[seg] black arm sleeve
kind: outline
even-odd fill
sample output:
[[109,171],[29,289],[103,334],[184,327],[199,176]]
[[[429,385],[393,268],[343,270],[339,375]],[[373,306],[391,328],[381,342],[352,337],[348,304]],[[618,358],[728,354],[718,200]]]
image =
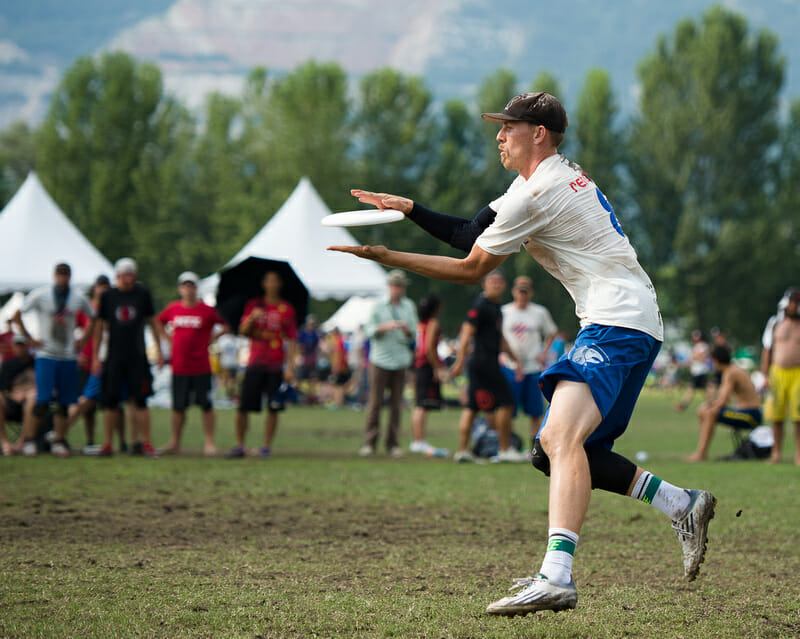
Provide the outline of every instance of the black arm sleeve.
[[471,221],[463,218],[437,213],[422,206],[415,202],[412,210],[406,217],[412,221],[434,237],[458,249],[468,252],[472,249],[473,244],[483,231],[494,221],[496,213],[488,206],[481,210]]

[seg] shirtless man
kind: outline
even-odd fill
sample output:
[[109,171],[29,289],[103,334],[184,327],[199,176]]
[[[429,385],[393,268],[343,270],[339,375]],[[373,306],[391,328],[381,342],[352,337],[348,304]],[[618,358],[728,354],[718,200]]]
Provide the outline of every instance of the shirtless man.
[[[721,373],[721,383],[717,397],[714,401],[702,404],[697,411],[700,430],[700,435],[696,451],[685,459],[689,462],[698,462],[706,460],[708,448],[712,438],[716,423],[722,423],[735,428],[753,429],[761,423],[760,398],[748,374],[743,370],[731,362],[731,356],[729,348],[717,345],[711,350],[711,357],[714,368]],[[727,405],[733,399],[734,408]]]
[[776,323],[772,332],[771,347],[762,352],[762,372],[769,378],[769,392],[765,409],[767,419],[771,421],[774,435],[774,444],[768,463],[777,463],[781,461],[781,457],[784,429],[784,421],[787,416],[795,423],[796,450],[794,460],[796,465],[800,466],[800,289],[791,289],[788,293],[787,304],[782,318]]

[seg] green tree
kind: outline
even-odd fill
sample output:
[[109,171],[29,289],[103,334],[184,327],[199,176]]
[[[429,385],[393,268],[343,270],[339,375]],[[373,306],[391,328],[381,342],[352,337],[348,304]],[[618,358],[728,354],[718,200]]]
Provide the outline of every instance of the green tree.
[[270,173],[273,177],[273,190],[279,197],[278,207],[294,188],[301,177],[308,176],[325,201],[333,208],[350,199],[347,192],[352,174],[349,158],[351,131],[348,120],[349,106],[347,77],[341,67],[333,63],[323,64],[312,61],[302,65],[287,75],[274,81],[267,96],[263,124],[254,134],[266,136],[261,144],[270,144],[274,159]]
[[238,130],[242,113],[242,105],[239,99],[213,92],[207,97],[204,112],[204,126],[197,137],[194,147],[193,163],[196,168],[194,187],[198,209],[208,222],[209,232],[216,247],[217,261],[213,268],[219,268],[230,259],[241,247],[264,223],[265,205],[261,205],[249,196],[246,184],[268,184],[269,178],[263,174],[258,175],[249,163],[244,148],[245,140]]
[[[482,154],[481,169],[483,176],[479,183],[480,189],[480,198],[484,205],[500,196],[507,188],[515,177],[504,168],[499,160],[498,144],[496,139],[499,129],[499,124],[484,122],[481,125],[481,136],[483,148]],[[507,102],[518,93],[516,76],[511,71],[500,69],[482,82],[478,90],[477,102],[478,108],[481,113],[502,111]]]
[[574,141],[572,158],[583,167],[612,203],[617,203],[620,189],[619,168],[623,155],[623,136],[615,127],[618,108],[608,73],[602,69],[593,69],[588,72],[573,116],[570,137]]
[[769,248],[750,247],[756,252],[745,254],[739,253],[755,237],[769,203],[769,192],[775,167],[772,157],[778,134],[778,96],[783,80],[784,65],[774,34],[764,31],[751,35],[743,16],[715,6],[698,21],[682,20],[671,38],[661,37],[654,52],[643,60],[638,71],[642,86],[641,113],[632,124],[629,137],[631,184],[642,224],[648,235],[643,257],[655,281],[665,314],[688,317],[701,328],[717,324],[750,338],[756,331],[756,320],[751,310],[761,293],[753,288],[752,276],[731,287],[730,255],[749,262],[749,273],[760,272],[769,260]]
[[25,122],[19,121],[11,125],[0,133],[0,207],[4,206],[19,188],[27,177],[28,173],[34,169],[36,156],[35,133]]
[[193,148],[196,143],[196,121],[187,109],[173,99],[165,99],[160,106],[154,127],[152,141],[143,150],[137,167],[131,175],[139,211],[136,218],[147,220],[146,224],[132,225],[130,230],[135,247],[135,254],[141,271],[148,274],[147,282],[157,301],[162,304],[175,296],[176,277],[181,271],[192,270],[204,275],[219,267],[220,258],[209,210],[198,194],[198,163],[193,157]]
[[80,58],[68,69],[53,96],[47,116],[41,128],[37,148],[37,168],[43,182],[53,197],[97,248],[111,259],[137,252],[132,230],[135,225],[146,226],[133,178],[147,145],[152,143],[163,92],[160,72],[154,65],[137,62],[124,53],[109,53],[96,60],[89,57]]

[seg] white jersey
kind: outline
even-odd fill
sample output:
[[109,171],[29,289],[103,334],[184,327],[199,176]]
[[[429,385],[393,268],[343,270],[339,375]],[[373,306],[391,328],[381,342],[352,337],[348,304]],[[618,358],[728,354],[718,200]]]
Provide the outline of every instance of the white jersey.
[[54,296],[54,286],[48,285],[31,291],[26,297],[21,310],[23,313],[33,310],[37,311],[40,330],[39,338],[43,343],[43,348],[38,352],[39,356],[55,359],[66,360],[76,359],[75,342],[76,313],[79,309],[89,317],[95,317],[95,312],[86,298],[81,294],[71,287],[63,309],[57,308]]
[[581,168],[561,155],[557,154],[542,161],[528,180],[519,175],[505,194],[489,205],[497,214],[493,223],[481,234],[476,243],[480,248],[494,255],[511,255],[524,246],[534,259],[562,283],[575,302],[577,315],[581,325],[596,324],[635,329],[646,333],[663,342],[663,326],[653,285],[639,263],[635,252],[620,226],[607,199]]
[[557,328],[548,310],[542,305],[530,303],[523,309],[518,308],[513,302],[502,306],[502,332],[512,351],[521,361],[524,374],[539,372],[544,368],[537,358],[542,353],[544,343],[549,336],[556,332]]

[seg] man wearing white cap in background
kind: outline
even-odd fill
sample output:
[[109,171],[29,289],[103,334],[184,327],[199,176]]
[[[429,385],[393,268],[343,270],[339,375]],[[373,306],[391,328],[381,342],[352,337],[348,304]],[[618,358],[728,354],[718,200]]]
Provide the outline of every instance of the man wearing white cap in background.
[[[170,303],[158,314],[157,321],[170,340],[171,345],[172,391],[172,435],[170,441],[160,452],[168,454],[179,453],[181,436],[186,420],[186,408],[192,404],[198,405],[203,412],[204,454],[210,456],[217,452],[214,441],[215,419],[211,368],[208,350],[209,345],[224,333],[230,332],[230,328],[216,311],[197,297],[198,276],[189,270],[180,274],[178,278],[178,291],[181,299]],[[214,333],[215,326],[219,326],[223,329]]]
[[[152,377],[145,347],[145,329],[148,324],[154,333],[159,367],[164,365],[160,342],[161,328],[156,320],[152,298],[148,290],[137,282],[138,270],[135,260],[123,257],[114,264],[117,284],[102,295],[97,315],[94,339],[95,374],[102,378],[102,391],[105,410],[105,440],[98,456],[108,456],[112,454],[112,433],[115,423],[115,418],[119,419],[119,404],[128,398],[133,417],[132,453],[153,457],[158,457],[150,438],[150,414],[146,399],[152,394]],[[106,327],[108,331],[108,350],[105,363],[99,359],[99,347]]]

